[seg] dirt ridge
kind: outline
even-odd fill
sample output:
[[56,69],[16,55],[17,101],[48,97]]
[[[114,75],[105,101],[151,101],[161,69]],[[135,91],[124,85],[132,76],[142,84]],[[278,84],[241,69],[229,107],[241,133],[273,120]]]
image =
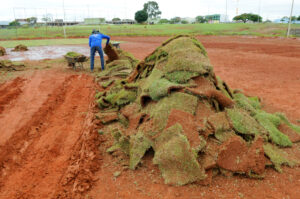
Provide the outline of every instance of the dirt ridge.
[[[0,148],[0,198],[49,198],[56,193],[65,170],[73,162],[80,162],[83,160],[78,160],[77,151],[78,147],[90,145],[85,143],[87,139],[82,139],[83,136],[89,137],[91,126],[92,116],[90,103],[94,94],[93,81],[93,77],[86,75],[71,75],[59,74],[62,79],[62,83],[53,90],[28,122],[13,134]],[[44,81],[39,87],[40,88],[52,83],[50,79]],[[89,155],[89,147],[84,147],[84,153]],[[31,83],[27,83],[22,89],[26,89]]]

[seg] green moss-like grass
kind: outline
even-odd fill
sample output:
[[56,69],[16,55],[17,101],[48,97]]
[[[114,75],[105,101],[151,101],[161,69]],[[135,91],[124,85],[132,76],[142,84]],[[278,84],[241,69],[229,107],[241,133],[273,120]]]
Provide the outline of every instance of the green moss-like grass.
[[241,134],[256,135],[260,135],[266,139],[266,135],[268,134],[264,128],[252,117],[244,110],[239,108],[235,108],[231,109],[226,109],[227,114],[231,120],[234,128],[237,132]]
[[172,82],[180,84],[184,84],[188,82],[191,78],[199,76],[199,73],[187,71],[173,71],[175,72],[167,73],[165,74],[165,78]]
[[291,123],[286,117],[286,116],[281,113],[276,113],[276,117],[277,116],[280,118],[283,123],[284,123],[289,127],[296,132],[300,134],[300,126],[298,126],[294,124]]
[[276,117],[275,115],[269,114],[263,111],[261,111],[255,115],[255,119],[269,132],[269,137],[272,141],[274,143],[280,146],[284,147],[288,147],[292,146],[292,143],[288,137],[276,128],[279,126],[280,122],[280,118]]
[[69,57],[73,57],[73,58],[82,56],[82,54],[75,52],[68,52],[65,56]]
[[153,82],[152,83],[149,88],[149,94],[152,99],[156,101],[157,101],[163,97],[167,96],[169,92],[169,89],[173,87],[177,87],[180,85],[171,82],[165,79],[160,79]]
[[129,154],[130,148],[130,142],[128,137],[124,136],[120,130],[118,129],[113,129],[111,133],[114,138],[114,144],[109,148],[108,148],[106,152],[111,153],[119,149],[123,151],[125,154]]
[[198,101],[198,98],[194,96],[188,94],[176,92],[174,92],[169,95],[169,96],[164,98],[160,100],[155,104],[151,104],[144,108],[144,112],[150,115],[150,117],[154,119],[154,127],[157,132],[162,131],[165,127],[171,110],[174,109],[181,110],[190,113],[194,115],[195,113]]
[[279,172],[282,172],[281,165],[286,165],[292,167],[296,165],[297,163],[294,161],[289,159],[286,153],[285,153],[281,150],[275,146],[269,143],[267,143],[263,146],[264,150],[264,151],[267,157],[269,157],[269,158],[273,164],[275,169]]
[[121,106],[127,104],[131,103],[129,102],[134,102],[137,96],[137,95],[136,91],[131,90],[127,90],[123,89],[118,92],[113,93],[109,94],[105,97],[105,100],[111,104],[113,106]]
[[176,124],[169,128],[162,133],[155,141],[155,155],[153,161],[153,163],[158,165],[166,184],[183,185],[194,182],[198,180],[202,180],[206,178],[205,172],[203,168],[201,168],[194,154],[191,149],[187,138],[182,133],[182,128],[180,124]]
[[129,153],[130,157],[129,168],[134,170],[138,164],[141,160],[147,150],[152,146],[152,142],[147,138],[144,136],[142,132],[138,132],[137,134],[131,136],[130,139],[130,151]]
[[106,88],[110,86],[114,81],[115,80],[107,80],[109,81],[102,82],[101,85],[103,88]]
[[250,98],[252,99],[247,98],[244,94],[240,93],[236,93],[235,95],[234,93],[234,101],[236,102],[237,106],[245,110],[246,110],[253,116],[255,115],[258,109],[260,109],[260,103],[256,101],[255,102],[255,98]]

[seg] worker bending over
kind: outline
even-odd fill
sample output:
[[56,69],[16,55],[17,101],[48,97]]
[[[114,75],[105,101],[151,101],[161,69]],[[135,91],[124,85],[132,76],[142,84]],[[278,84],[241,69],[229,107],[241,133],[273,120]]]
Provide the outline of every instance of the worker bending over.
[[104,70],[104,57],[102,47],[102,40],[103,38],[107,40],[106,45],[108,45],[110,40],[110,37],[99,32],[100,31],[93,30],[92,33],[89,38],[90,54],[90,62],[91,72],[93,72],[94,68],[94,59],[96,50],[99,53],[101,62],[101,69]]

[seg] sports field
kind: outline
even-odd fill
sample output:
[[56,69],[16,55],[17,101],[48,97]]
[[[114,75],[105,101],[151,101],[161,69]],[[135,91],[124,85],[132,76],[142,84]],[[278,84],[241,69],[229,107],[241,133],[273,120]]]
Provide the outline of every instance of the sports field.
[[[173,24],[151,25],[111,25],[89,26],[79,25],[66,27],[66,33],[67,37],[85,37],[89,35],[93,29],[100,29],[104,33],[113,36],[168,36],[180,34],[210,35],[239,35],[262,36],[271,37],[275,36],[282,37],[286,36],[287,24],[274,24],[270,23],[250,24],[237,23],[235,24]],[[53,38],[64,38],[63,27],[54,27],[44,26],[35,28],[29,27],[4,29],[0,29],[0,40],[19,39]],[[300,25],[293,24],[291,28],[300,28]]]

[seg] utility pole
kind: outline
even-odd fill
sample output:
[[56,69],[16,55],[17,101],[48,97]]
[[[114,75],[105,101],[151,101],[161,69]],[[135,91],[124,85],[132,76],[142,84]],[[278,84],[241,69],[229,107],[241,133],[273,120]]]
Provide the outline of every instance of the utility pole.
[[287,34],[287,39],[290,35],[290,31],[292,18],[293,13],[294,1],[295,0],[292,0],[292,4],[291,9],[289,22]]
[[63,16],[64,14],[63,22],[62,26],[63,25],[64,38],[66,38],[66,34],[65,25],[65,13],[64,0],[63,1]]
[[[261,6],[262,0],[259,0],[259,4],[258,13],[259,17],[261,14]],[[259,22],[260,24],[260,21]]]
[[227,24],[228,20],[228,0],[226,0],[226,17],[225,21]]
[[238,17],[239,11],[239,0],[237,0],[236,9],[236,14]]
[[13,10],[15,21],[15,26],[16,34],[16,38],[18,38],[17,24],[15,12],[15,8],[13,8]]

